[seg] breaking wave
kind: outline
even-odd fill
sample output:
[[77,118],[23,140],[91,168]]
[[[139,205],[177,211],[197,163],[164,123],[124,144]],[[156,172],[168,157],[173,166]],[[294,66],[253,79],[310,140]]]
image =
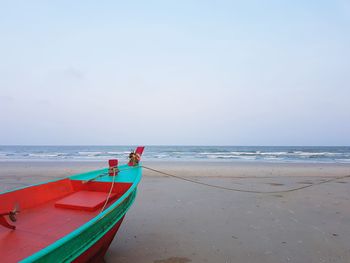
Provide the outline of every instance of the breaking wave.
[[[268,147],[264,146],[258,147],[248,146],[250,147],[218,146],[147,146],[144,155],[144,160],[176,160],[223,161],[250,161],[273,162],[318,162],[341,163],[350,163],[350,147]],[[122,160],[126,160],[130,151],[134,149],[134,146],[0,146],[0,161],[13,160],[72,160],[89,161],[94,160],[98,161],[116,158]]]

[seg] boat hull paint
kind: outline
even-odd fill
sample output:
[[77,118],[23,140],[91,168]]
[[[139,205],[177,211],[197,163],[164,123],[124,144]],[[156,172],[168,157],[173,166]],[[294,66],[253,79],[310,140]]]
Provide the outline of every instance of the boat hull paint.
[[104,262],[104,257],[110,245],[119,229],[120,226],[124,218],[123,216],[113,227],[112,229],[111,229],[99,240],[87,250],[72,262],[77,263],[84,263],[82,262],[97,263]]

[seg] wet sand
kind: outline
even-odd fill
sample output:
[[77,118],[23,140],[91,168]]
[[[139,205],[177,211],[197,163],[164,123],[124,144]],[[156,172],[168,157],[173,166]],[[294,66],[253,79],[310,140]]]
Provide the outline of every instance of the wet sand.
[[[256,194],[221,190],[191,183],[168,177],[158,175],[145,169],[136,201],[128,213],[105,258],[106,262],[152,262],[159,263],[192,262],[350,262],[350,177],[292,192],[271,194]],[[350,165],[338,164],[285,164],[239,163],[165,162],[160,163],[148,162],[144,165],[211,184],[241,189],[264,191],[285,190],[340,176],[350,175]],[[0,191],[30,184],[53,178],[104,167],[104,162],[61,162],[49,163],[0,162]]]

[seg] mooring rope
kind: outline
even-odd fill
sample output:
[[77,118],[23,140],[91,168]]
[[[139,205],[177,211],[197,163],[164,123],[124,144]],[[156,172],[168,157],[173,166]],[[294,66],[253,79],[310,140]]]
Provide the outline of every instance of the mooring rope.
[[[117,177],[117,174],[114,174],[113,177],[112,183],[106,200],[100,212],[100,213],[103,212],[110,198],[110,196],[112,192],[115,182],[115,178]],[[118,168],[117,173],[122,171],[131,170],[131,169],[139,167],[140,166],[131,166],[123,169],[119,169]],[[83,183],[87,183],[100,177],[106,175],[110,174],[108,173],[103,173]],[[116,173],[116,171],[113,172]]]
[[110,196],[112,192],[113,186],[114,188],[115,179],[117,175],[115,174],[116,172],[114,171],[113,179],[112,182],[109,193],[108,194],[107,198],[100,212],[101,213],[103,212],[110,198]]
[[291,192],[319,185],[346,178],[350,178],[350,175],[347,175],[333,178],[319,182],[312,183],[312,184],[294,188],[284,190],[274,191],[265,191],[249,190],[236,188],[232,188],[223,186],[215,185],[197,181],[184,177],[172,174],[155,169],[148,167],[144,166],[140,166],[148,170],[161,174],[175,178],[193,183],[219,189],[232,191],[249,193],[262,194],[271,194],[284,193]]

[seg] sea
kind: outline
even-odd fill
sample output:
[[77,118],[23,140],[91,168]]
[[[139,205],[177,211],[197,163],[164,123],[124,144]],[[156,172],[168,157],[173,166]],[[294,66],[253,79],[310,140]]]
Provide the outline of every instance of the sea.
[[[143,158],[146,161],[199,161],[222,162],[283,162],[320,163],[350,163],[350,147],[300,146],[146,146]],[[126,161],[130,152],[136,147],[134,146],[0,146],[0,162],[3,161],[100,161],[117,158],[121,161]]]

